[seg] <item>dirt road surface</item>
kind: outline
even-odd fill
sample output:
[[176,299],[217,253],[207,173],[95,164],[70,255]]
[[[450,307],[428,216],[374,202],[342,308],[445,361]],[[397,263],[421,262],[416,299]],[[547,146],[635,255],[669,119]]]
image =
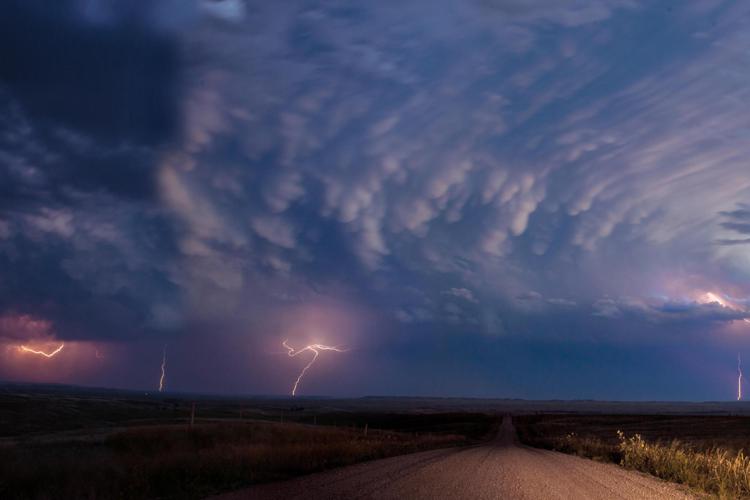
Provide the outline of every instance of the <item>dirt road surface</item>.
[[613,464],[605,464],[555,452],[530,448],[519,444],[510,418],[505,417],[496,440],[481,446],[431,451],[373,461],[281,482],[265,484],[216,497],[221,500],[314,499],[575,499],[677,499],[694,498],[688,491],[677,486],[640,473],[625,470]]

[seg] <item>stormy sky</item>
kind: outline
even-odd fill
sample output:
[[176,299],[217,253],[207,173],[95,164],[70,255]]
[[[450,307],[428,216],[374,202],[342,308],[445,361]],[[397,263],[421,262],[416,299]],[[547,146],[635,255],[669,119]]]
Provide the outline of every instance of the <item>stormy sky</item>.
[[[347,352],[323,352],[300,386],[299,394],[356,396],[374,394],[542,398],[723,400],[736,397],[737,354],[746,354],[750,373],[750,144],[750,5],[743,1],[529,0],[246,1],[10,0],[0,16],[0,379],[154,390],[166,345],[168,390],[255,394],[287,394],[306,359],[287,357],[282,340],[298,347],[313,343],[343,346]],[[63,342],[66,347],[51,359],[21,350],[20,345],[48,353]]]

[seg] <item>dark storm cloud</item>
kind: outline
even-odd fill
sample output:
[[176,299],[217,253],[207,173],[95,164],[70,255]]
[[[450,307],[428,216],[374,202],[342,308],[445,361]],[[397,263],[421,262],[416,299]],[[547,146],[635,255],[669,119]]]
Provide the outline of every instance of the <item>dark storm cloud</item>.
[[726,307],[716,303],[700,303],[685,301],[650,301],[634,298],[624,298],[616,299],[607,298],[596,301],[593,305],[594,315],[613,319],[630,319],[658,324],[683,323],[692,324],[697,330],[711,323],[717,323],[739,321],[750,317],[750,312]]
[[743,245],[749,243],[750,243],[750,238],[746,238],[748,239],[723,239],[717,240],[718,244],[723,245]]
[[[725,220],[721,223],[721,227],[743,236],[750,235],[750,205],[741,202],[735,210],[720,212]],[[722,245],[738,245],[750,243],[750,238],[736,238],[734,239],[721,239],[717,242]]]
[[[747,101],[748,66],[740,62],[748,45],[743,23],[750,13],[742,4],[670,9],[630,0],[560,2],[499,0],[465,2],[412,0],[398,3],[215,1],[82,1],[11,3],[3,22],[1,55],[10,57],[1,72],[0,161],[0,300],[8,318],[5,327],[47,324],[64,338],[184,338],[204,348],[183,352],[200,358],[216,341],[268,353],[286,333],[323,343],[328,335],[353,347],[350,367],[393,352],[397,370],[422,377],[435,352],[456,344],[457,388],[474,359],[495,367],[481,352],[489,345],[523,350],[526,341],[554,366],[548,343],[673,342],[686,332],[711,333],[748,317],[743,311],[701,301],[706,292],[746,297],[750,265],[740,243],[747,232],[747,170],[749,117],[739,102]],[[278,373],[278,360],[256,355],[253,374]],[[565,351],[572,366],[598,350]],[[332,326],[324,321],[338,314],[359,319]]]
[[61,122],[48,126],[33,120],[25,111],[13,94],[0,88],[2,117],[0,117],[0,182],[0,210],[49,203],[67,204],[72,202],[71,193],[75,191],[88,192],[105,191],[119,197],[135,199],[153,200],[156,194],[153,179],[153,165],[158,155],[151,149],[137,144],[103,145],[93,137],[69,127],[67,123]]
[[[108,190],[121,196],[154,197],[152,167],[155,160],[155,148],[176,137],[180,129],[180,61],[178,33],[159,20],[162,8],[172,2],[145,3],[65,0],[59,2],[13,1],[4,3],[0,27],[0,90],[3,119],[0,125],[0,149],[4,156],[2,176],[6,202],[11,195],[26,197],[57,195],[66,187],[90,191]],[[181,19],[176,5],[171,17]]]
[[[179,67],[177,42],[173,34],[159,32],[150,20],[153,9],[149,3],[107,2],[12,0],[3,4],[0,22],[0,79],[38,126],[61,126],[79,131],[97,141],[115,144],[132,142],[153,145],[172,137],[179,123],[176,111]],[[98,7],[103,10],[111,10],[109,19],[99,19],[85,13]]]
[[62,338],[81,339],[94,338],[125,339],[141,337],[154,332],[173,333],[180,324],[179,290],[168,278],[168,261],[171,250],[170,228],[158,214],[142,206],[114,202],[112,198],[101,196],[77,200],[76,207],[32,208],[15,212],[8,218],[0,258],[4,278],[0,284],[0,300],[4,313],[32,316],[52,322],[50,333]]
[[[34,317],[50,323],[50,334],[66,338],[130,338],[156,332],[173,332],[180,322],[178,292],[168,276],[169,256],[174,251],[171,236],[173,228],[159,208],[153,172],[162,146],[179,133],[180,69],[178,37],[173,24],[164,21],[162,9],[166,4],[69,0],[49,3],[31,0],[5,2],[0,19],[0,153],[0,265],[3,279],[0,285],[0,305],[8,317]],[[177,7],[171,15],[185,25]]]
[[[741,78],[722,80],[706,69],[727,63],[728,53],[696,41],[694,13],[686,11],[675,33],[653,35],[654,58],[641,53],[637,70],[622,72],[609,55],[627,52],[627,43],[613,39],[613,33],[626,33],[625,41],[652,32],[649,26],[670,20],[669,12],[628,1],[584,2],[575,5],[500,1],[426,10],[421,2],[410,2],[398,9],[358,6],[341,10],[336,4],[272,6],[254,2],[220,26],[208,19],[190,36],[191,58],[184,108],[185,130],[182,143],[160,167],[160,186],[164,201],[181,223],[180,248],[198,298],[216,289],[226,297],[221,306],[258,293],[257,285],[298,288],[293,296],[338,293],[368,303],[407,325],[447,322],[458,330],[508,332],[502,324],[518,324],[512,316],[576,314],[590,317],[590,305],[606,294],[671,293],[681,296],[701,292],[702,281],[690,289],[666,289],[677,255],[683,267],[702,266],[707,256],[683,252],[718,229],[717,212],[747,187],[734,181],[746,167],[725,137],[747,120],[733,104],[706,97],[719,93],[739,98]],[[719,10],[708,8],[702,14],[727,30],[700,35],[723,38],[725,46],[744,43],[735,24]],[[722,117],[712,135],[685,117],[691,114]],[[554,27],[553,45],[537,28],[546,23]],[[699,200],[682,194],[701,190],[704,185],[714,186]],[[721,281],[721,271],[712,271],[706,281]]]

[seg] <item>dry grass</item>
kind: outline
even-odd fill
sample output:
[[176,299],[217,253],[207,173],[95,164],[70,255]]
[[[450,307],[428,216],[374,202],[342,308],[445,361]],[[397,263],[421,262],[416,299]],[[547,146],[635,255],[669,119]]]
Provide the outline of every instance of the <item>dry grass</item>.
[[285,478],[356,462],[433,448],[462,444],[467,440],[461,435],[419,435],[372,430],[365,436],[363,430],[265,422],[201,424],[189,431],[184,425],[133,428],[113,434],[101,442],[57,442],[23,447],[16,445],[0,447],[0,498],[46,499],[51,498],[109,499],[122,498],[198,498],[210,493],[241,487],[252,483]]
[[[325,399],[254,398],[230,398],[148,394],[100,389],[0,387],[0,499],[195,498],[260,482],[281,479],[360,461],[482,440],[496,429],[497,417],[483,413],[471,412],[392,411],[368,400],[337,401]],[[196,405],[196,425],[190,431],[187,426],[194,401]],[[365,425],[370,426],[366,437],[362,429]]]
[[586,458],[602,461],[619,463],[621,456],[619,448],[613,446],[596,437],[580,436],[574,432],[563,436],[557,436],[546,438],[538,437],[534,439],[522,438],[522,442],[531,446],[553,450]]
[[678,482],[717,496],[729,499],[750,497],[750,459],[742,451],[731,453],[720,448],[715,448],[705,451],[697,451],[675,440],[667,446],[645,442],[640,435],[628,437],[619,433],[620,443],[619,448],[622,455],[621,464],[626,467],[648,473],[669,481]]
[[[683,484],[720,498],[750,498],[750,458],[742,451],[747,445],[748,426],[750,422],[746,417],[726,417],[686,416],[678,417],[636,416],[580,416],[547,415],[515,418],[521,440],[527,444],[603,461],[609,461],[671,481]],[[624,427],[631,430],[623,432],[616,427]],[[641,432],[631,432],[640,427]],[[643,438],[642,432],[650,438]]]

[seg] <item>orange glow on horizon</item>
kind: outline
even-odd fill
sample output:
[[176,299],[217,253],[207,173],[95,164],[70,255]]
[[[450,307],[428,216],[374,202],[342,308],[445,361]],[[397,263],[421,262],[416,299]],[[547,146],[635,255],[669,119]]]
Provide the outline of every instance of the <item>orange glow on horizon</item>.
[[34,383],[86,384],[99,372],[108,368],[109,362],[96,356],[96,348],[100,350],[100,355],[106,355],[99,345],[88,341],[48,338],[29,338],[25,339],[0,339],[0,379]]

